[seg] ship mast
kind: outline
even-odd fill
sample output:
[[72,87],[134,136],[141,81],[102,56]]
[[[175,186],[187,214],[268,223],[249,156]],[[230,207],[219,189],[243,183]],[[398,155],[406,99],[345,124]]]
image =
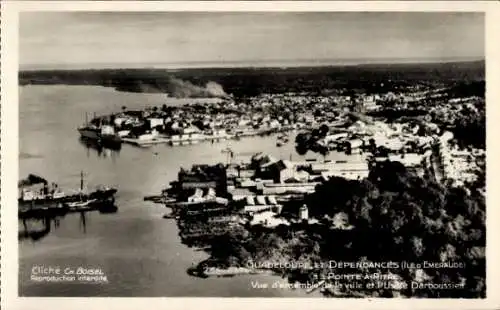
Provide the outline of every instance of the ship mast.
[[81,175],[80,186],[80,192],[83,192],[83,187],[84,183],[83,176],[83,171],[81,171]]

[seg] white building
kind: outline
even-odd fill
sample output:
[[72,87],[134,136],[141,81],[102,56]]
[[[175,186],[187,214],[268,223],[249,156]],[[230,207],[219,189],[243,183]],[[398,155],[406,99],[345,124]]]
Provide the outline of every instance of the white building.
[[308,210],[307,206],[304,204],[299,210],[299,216],[300,220],[307,220],[309,219]]
[[148,120],[150,124],[150,128],[154,128],[159,126],[163,126],[164,124],[164,119],[162,118],[148,118]]

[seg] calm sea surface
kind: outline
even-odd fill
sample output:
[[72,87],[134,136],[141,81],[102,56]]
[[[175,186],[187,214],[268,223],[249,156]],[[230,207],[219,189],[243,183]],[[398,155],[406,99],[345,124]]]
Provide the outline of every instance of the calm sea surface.
[[[88,147],[80,142],[76,127],[84,121],[86,112],[102,114],[118,111],[123,105],[130,109],[166,103],[163,95],[135,94],[117,92],[110,88],[87,86],[20,86],[20,163],[19,172],[22,179],[32,172],[56,183],[67,190],[79,188],[80,171],[84,171],[86,184],[90,189],[100,184],[115,185],[118,189],[116,200],[119,211],[114,214],[89,213],[85,215],[71,214],[45,225],[39,221],[19,222],[20,239],[19,244],[20,267],[19,274],[19,295],[24,296],[134,296],[145,297],[168,296],[233,297],[269,297],[276,296],[299,297],[312,297],[299,290],[269,289],[252,289],[252,281],[271,284],[277,281],[284,282],[282,278],[267,276],[244,276],[229,278],[200,279],[187,275],[186,269],[206,258],[206,254],[181,244],[175,221],[161,218],[166,211],[162,206],[143,201],[144,195],[157,194],[171,181],[175,179],[180,166],[187,168],[196,163],[211,163],[226,162],[228,156],[220,151],[229,146],[234,150],[236,161],[245,160],[254,152],[261,151],[283,158],[304,158],[296,154],[292,142],[280,148],[275,146],[276,137],[258,137],[219,143],[203,143],[198,145],[173,147],[162,145],[146,149],[124,145],[120,152],[102,151]],[[30,280],[31,270],[36,265],[77,268],[81,266],[101,268],[109,280],[107,284],[58,283],[38,283]],[[26,230],[31,233],[41,231],[37,238],[21,236]],[[169,104],[182,104],[182,100],[169,99]],[[308,154],[307,158],[314,158],[314,154]]]

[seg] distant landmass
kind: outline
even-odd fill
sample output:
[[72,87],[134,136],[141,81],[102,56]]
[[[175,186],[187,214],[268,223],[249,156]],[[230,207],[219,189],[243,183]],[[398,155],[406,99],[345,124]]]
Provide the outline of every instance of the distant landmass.
[[430,62],[424,63],[408,60],[402,63],[376,63],[323,65],[319,62],[307,65],[279,66],[248,67],[242,66],[230,67],[168,68],[109,68],[87,69],[41,69],[19,70],[19,85],[94,85],[112,87],[119,91],[147,93],[164,93],[174,97],[224,97],[230,94],[240,97],[256,95],[263,93],[303,92],[322,93],[341,88],[362,89],[368,92],[380,89],[381,85],[389,89],[396,84],[400,86],[409,85],[416,82],[439,83],[481,81],[485,80],[485,60],[472,61]]
[[276,59],[258,60],[222,61],[201,61],[179,62],[168,62],[160,63],[156,62],[128,63],[70,63],[48,64],[20,64],[21,71],[30,70],[64,70],[87,69],[108,69],[131,68],[142,69],[146,68],[169,69],[173,70],[182,69],[221,68],[264,68],[269,67],[274,68],[291,67],[324,66],[345,66],[375,64],[402,64],[425,63],[471,62],[484,60],[484,58],[476,57],[448,57],[444,58],[364,58],[346,58],[324,59]]

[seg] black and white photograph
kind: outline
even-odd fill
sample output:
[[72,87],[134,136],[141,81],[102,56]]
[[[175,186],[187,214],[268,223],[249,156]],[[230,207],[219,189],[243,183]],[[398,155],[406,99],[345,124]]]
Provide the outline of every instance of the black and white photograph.
[[18,297],[211,297],[479,299],[486,299],[486,89],[485,12],[349,11],[300,12],[216,11],[24,11],[19,13],[18,54],[18,172],[16,205],[1,205],[17,211],[18,249]]

